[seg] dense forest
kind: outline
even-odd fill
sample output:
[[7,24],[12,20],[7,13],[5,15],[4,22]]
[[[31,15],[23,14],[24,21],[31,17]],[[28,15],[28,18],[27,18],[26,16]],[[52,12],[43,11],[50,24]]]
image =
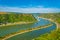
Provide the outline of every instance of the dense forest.
[[36,21],[36,19],[32,16],[34,15],[28,14],[23,14],[19,13],[21,14],[17,13],[0,13],[0,24],[4,24],[17,22],[23,22],[21,21],[26,22]]

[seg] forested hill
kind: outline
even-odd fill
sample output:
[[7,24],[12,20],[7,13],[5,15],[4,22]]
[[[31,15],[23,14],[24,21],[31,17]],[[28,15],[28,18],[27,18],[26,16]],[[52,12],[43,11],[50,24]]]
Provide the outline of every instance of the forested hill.
[[22,13],[24,14],[19,13],[7,12],[0,12],[0,24],[9,23],[20,22],[20,21],[23,22],[21,21],[26,22],[30,22],[35,21],[37,20],[33,17],[34,16],[30,14],[26,14]]

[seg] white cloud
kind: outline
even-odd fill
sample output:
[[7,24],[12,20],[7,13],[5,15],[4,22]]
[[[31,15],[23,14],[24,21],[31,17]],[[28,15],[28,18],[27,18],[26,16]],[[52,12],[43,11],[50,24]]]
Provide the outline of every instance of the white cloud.
[[47,13],[56,12],[60,12],[60,8],[45,8],[42,6],[39,6],[30,8],[25,8],[13,7],[0,7],[0,12],[15,12],[28,13]]

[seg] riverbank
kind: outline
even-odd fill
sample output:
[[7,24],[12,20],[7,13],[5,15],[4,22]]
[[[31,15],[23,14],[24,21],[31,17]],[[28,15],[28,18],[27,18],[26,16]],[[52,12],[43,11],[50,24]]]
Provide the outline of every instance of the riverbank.
[[49,13],[43,14],[45,13],[41,14],[40,13],[39,17],[50,19],[54,20],[54,23],[55,21],[57,25],[57,29],[60,28],[60,13]]
[[35,23],[33,22],[15,22],[13,23],[7,23],[6,25],[4,24],[0,25],[0,27],[9,26],[20,24],[24,24]]
[[51,31],[51,33],[46,33],[42,35],[41,36],[34,39],[32,40],[60,40],[60,28],[58,28],[58,30]]
[[42,18],[46,20],[48,20],[55,23],[57,27],[57,31],[58,29],[58,28],[60,25],[55,21],[51,19],[40,17],[37,18]]
[[46,28],[50,26],[52,26],[52,24],[42,27],[36,27],[31,29],[25,30],[20,31],[16,33],[8,35],[4,38],[1,40],[5,40],[14,36],[24,33],[32,31],[41,29]]

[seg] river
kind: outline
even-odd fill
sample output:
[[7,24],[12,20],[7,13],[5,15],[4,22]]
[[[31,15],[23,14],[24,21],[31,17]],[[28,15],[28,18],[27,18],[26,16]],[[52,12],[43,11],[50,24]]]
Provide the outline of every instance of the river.
[[32,14],[38,21],[36,23],[28,24],[17,25],[9,27],[3,28],[2,26],[0,29],[1,33],[0,31],[0,38],[2,35],[2,37],[8,34],[16,32],[20,30],[25,30],[29,28],[33,28],[39,26],[45,26],[50,24],[54,24],[49,27],[37,30],[25,33],[18,35],[15,36],[8,39],[6,40],[31,40],[35,38],[40,36],[41,35],[45,33],[50,33],[51,31],[56,29],[56,24],[55,23],[48,20],[42,19],[44,18],[38,18],[38,15],[36,14]]

